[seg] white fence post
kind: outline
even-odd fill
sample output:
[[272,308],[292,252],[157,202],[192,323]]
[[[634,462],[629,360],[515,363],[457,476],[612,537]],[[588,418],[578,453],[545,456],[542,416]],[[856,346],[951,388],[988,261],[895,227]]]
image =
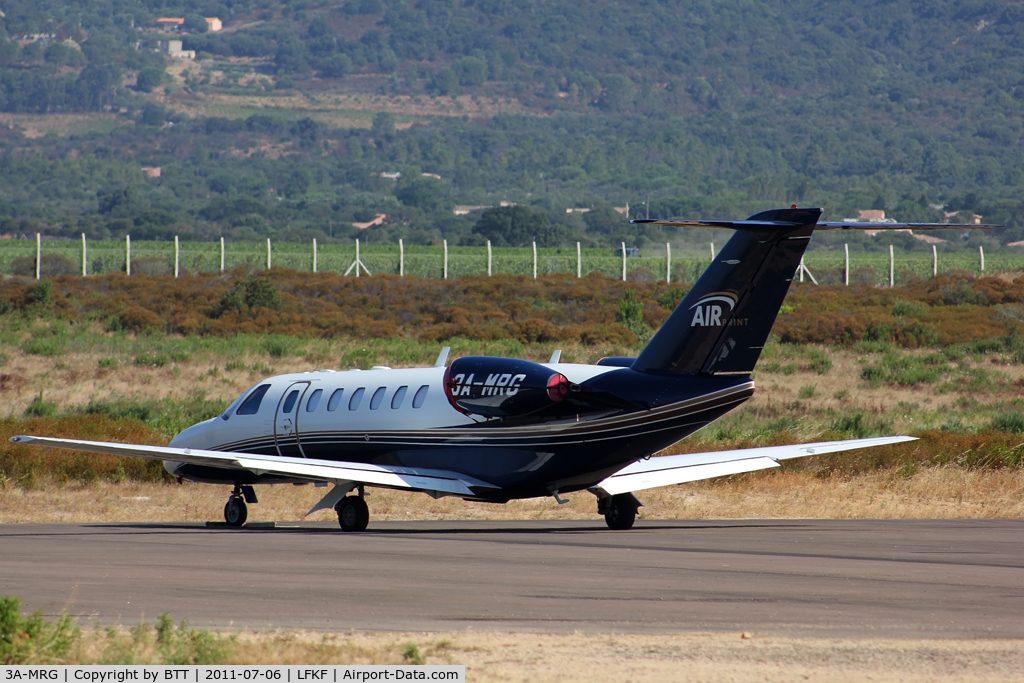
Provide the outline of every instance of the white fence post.
[[403,240],[401,237],[399,240],[400,257],[399,270],[400,277],[404,277],[404,245]]
[[174,267],[174,277],[177,278],[179,277],[180,267],[180,258],[179,237],[175,234],[174,241],[175,254]]
[[225,242],[224,237],[220,237],[220,271],[222,274],[225,270]]
[[797,269],[799,273],[799,282],[803,283],[804,281],[805,266],[804,265],[803,258],[801,255],[801,259]]
[[41,234],[37,232],[37,240],[35,278],[40,281],[41,278]]
[[844,270],[844,285],[849,286],[850,263],[849,258],[849,253],[848,244],[844,244],[845,267]]
[[356,250],[355,271],[355,276],[358,277],[360,276],[360,268],[361,264],[360,249],[360,240],[356,238],[355,243]]
[[713,261],[715,258],[715,249],[713,241],[712,243],[711,241],[710,246],[711,260]]
[[489,277],[492,276],[492,250],[491,241],[487,239],[487,273]]
[[533,258],[533,279],[537,279],[537,251],[536,242],[534,241],[532,242]]
[[270,270],[272,266],[272,252],[271,239],[267,237],[267,270]]
[[890,288],[894,287],[894,258],[893,245],[890,243],[889,248],[890,263],[889,274],[889,284]]
[[318,255],[317,242],[316,238],[313,238],[313,266],[312,270],[314,274],[318,272]]
[[671,283],[671,250],[670,243],[666,243],[666,283],[669,284]]
[[627,281],[627,273],[626,250],[625,244],[623,241],[621,244],[622,268],[622,280],[623,282]]
[[932,246],[933,258],[933,278],[937,276],[937,247],[934,243]]
[[979,261],[980,273],[983,274],[985,269],[985,265],[983,247],[979,245]]
[[131,276],[131,248],[130,235],[126,235],[126,276]]
[[446,281],[448,278],[448,264],[449,266],[448,249],[447,240],[443,240],[443,251],[444,255],[443,264],[443,277]]
[[577,277],[578,279],[582,277],[582,270],[581,247],[580,242],[576,242],[577,260]]
[[82,273],[83,277],[87,276],[88,272],[87,265],[87,241],[85,233],[82,233]]

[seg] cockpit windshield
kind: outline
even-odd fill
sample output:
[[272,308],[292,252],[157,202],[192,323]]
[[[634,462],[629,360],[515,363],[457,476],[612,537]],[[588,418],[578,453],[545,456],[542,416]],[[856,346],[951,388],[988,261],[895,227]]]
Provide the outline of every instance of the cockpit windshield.
[[230,405],[220,417],[224,420],[228,420],[232,414],[241,415],[252,415],[258,412],[262,399],[272,385],[268,384],[263,384],[245,394],[243,394]]

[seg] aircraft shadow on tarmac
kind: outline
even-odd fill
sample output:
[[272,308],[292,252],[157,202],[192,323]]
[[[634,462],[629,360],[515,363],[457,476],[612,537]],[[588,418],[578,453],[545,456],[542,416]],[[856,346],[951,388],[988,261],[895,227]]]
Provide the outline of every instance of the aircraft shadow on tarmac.
[[[437,522],[438,527],[370,528],[359,535],[364,536],[471,535],[511,534],[516,535],[583,534],[605,535],[619,538],[646,532],[681,530],[688,531],[765,528],[780,529],[780,525],[760,523],[708,524],[694,524],[654,522],[640,523],[628,532],[617,533],[595,523],[584,526],[519,526],[533,522],[512,522],[513,526],[484,526],[469,528],[458,526],[447,526],[452,522]],[[215,526],[168,522],[164,523],[111,523],[86,525],[93,528],[114,529],[132,529],[140,531],[171,530],[198,532],[320,534],[339,535],[343,533],[334,525],[326,526],[312,526],[289,523],[272,527],[268,526],[234,528],[219,524]],[[808,524],[799,523],[785,526],[786,529],[807,528]]]

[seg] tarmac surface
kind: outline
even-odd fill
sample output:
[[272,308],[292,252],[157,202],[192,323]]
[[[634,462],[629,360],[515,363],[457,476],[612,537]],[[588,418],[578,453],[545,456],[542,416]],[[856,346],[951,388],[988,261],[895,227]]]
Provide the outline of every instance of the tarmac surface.
[[916,638],[1024,638],[1024,520],[703,520],[639,521],[632,531],[608,531],[601,521],[550,522],[502,521],[372,522],[368,532],[347,535],[329,523],[296,523],[271,529],[208,528],[198,524],[0,524],[0,595],[19,596],[25,608],[51,615],[66,610],[83,623],[132,625],[165,612],[201,628],[440,631],[473,630],[588,632],[670,632],[748,631],[766,634]]

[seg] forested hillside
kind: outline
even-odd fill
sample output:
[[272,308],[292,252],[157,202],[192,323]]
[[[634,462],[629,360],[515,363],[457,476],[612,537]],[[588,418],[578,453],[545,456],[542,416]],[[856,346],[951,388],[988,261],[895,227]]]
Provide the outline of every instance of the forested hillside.
[[[162,237],[210,236],[345,239],[480,242],[488,232],[475,215],[454,216],[454,205],[520,204],[546,243],[664,240],[672,235],[639,233],[610,208],[627,204],[645,214],[736,217],[777,204],[819,204],[836,220],[863,209],[882,209],[899,220],[942,220],[953,211],[1007,224],[1001,242],[1024,239],[1024,154],[1024,7],[1008,1],[956,2],[664,1],[343,0],[113,1],[0,0],[0,111],[7,112],[0,134],[0,233]],[[169,39],[180,40],[198,59],[173,59],[158,50]],[[158,17],[182,17],[185,25],[175,32],[156,28]],[[382,214],[385,224],[360,232],[350,226]],[[63,116],[75,124],[47,134],[46,121]],[[220,17],[225,28],[209,32],[204,17]],[[141,167],[161,167],[160,177],[143,177]],[[587,214],[566,214],[568,206],[595,209]]]

